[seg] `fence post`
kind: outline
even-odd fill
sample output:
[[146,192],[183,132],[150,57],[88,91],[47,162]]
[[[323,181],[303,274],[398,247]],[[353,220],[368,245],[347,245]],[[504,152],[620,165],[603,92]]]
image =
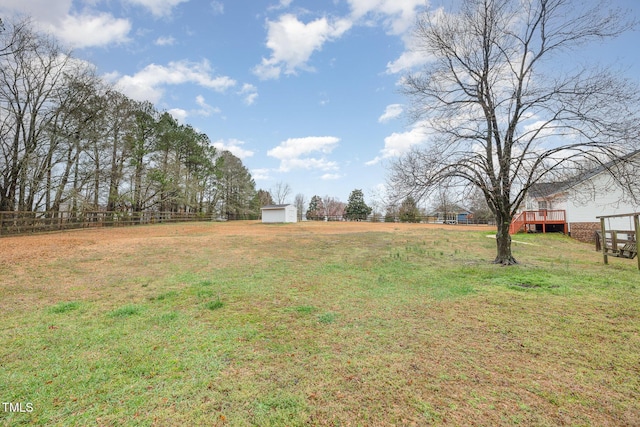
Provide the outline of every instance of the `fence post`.
[[3,231],[4,225],[4,212],[1,212],[0,210],[0,236],[1,236]]
[[[640,215],[638,214],[637,213],[634,217],[635,234],[634,237],[636,245],[636,254],[637,252],[638,247],[638,242],[640,235],[639,236],[640,226]],[[640,255],[636,255],[637,258],[638,268],[640,271]]]

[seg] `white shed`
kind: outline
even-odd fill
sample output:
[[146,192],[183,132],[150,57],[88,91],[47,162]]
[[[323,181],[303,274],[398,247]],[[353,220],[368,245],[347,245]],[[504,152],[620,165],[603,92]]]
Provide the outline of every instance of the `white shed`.
[[297,209],[294,205],[288,204],[284,204],[282,205],[268,205],[261,208],[262,216],[262,223],[293,223],[297,222]]

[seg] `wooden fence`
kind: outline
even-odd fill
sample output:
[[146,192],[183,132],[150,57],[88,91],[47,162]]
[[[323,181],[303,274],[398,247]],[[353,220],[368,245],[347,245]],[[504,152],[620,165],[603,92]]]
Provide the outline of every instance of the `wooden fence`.
[[210,221],[215,219],[213,214],[168,212],[119,212],[97,211],[67,212],[14,212],[0,211],[0,237],[4,236],[74,229],[102,227],[128,226],[161,223],[196,221]]

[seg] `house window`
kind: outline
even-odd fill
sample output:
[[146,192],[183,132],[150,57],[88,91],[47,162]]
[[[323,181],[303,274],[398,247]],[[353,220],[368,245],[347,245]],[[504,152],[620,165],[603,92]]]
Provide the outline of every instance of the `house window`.
[[538,209],[541,210],[545,210],[549,207],[547,207],[547,202],[546,200],[544,201],[538,201]]

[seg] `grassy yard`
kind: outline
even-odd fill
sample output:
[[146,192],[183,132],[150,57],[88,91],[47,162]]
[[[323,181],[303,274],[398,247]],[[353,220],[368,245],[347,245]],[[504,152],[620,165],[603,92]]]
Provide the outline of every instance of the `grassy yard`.
[[[342,426],[435,425],[618,426],[640,424],[640,273],[635,260],[611,259],[607,267],[592,247],[559,235],[515,235],[514,253],[521,265],[503,268],[489,263],[495,255],[495,240],[486,237],[491,231],[429,227],[418,225],[308,223],[278,226],[247,222],[232,224],[157,225],[124,230],[108,229],[0,239],[0,402],[0,425],[93,426],[166,426],[181,425],[278,426],[323,425]],[[5,403],[20,404],[24,412],[11,412]]]

